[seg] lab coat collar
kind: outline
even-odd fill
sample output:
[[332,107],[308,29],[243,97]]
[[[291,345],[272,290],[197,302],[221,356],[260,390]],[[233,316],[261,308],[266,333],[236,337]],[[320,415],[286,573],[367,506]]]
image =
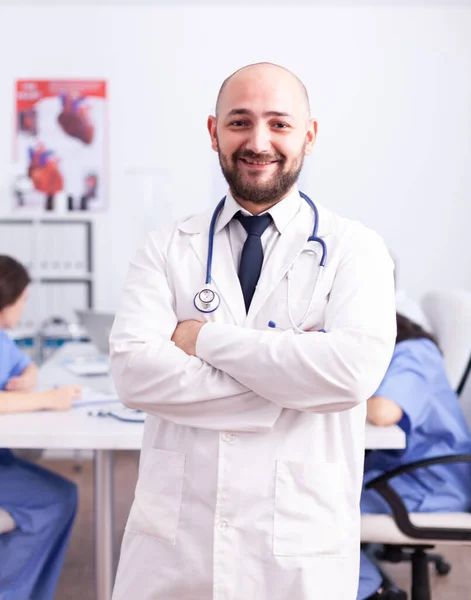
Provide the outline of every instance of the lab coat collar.
[[[269,211],[279,232],[282,233],[297,214],[302,206],[306,203],[300,199],[298,190],[296,190],[282,201],[270,209]],[[184,221],[178,224],[178,229],[184,233],[193,234],[208,232],[210,222],[214,212],[214,207],[204,212],[189,217]],[[226,214],[226,203],[218,219],[215,230],[215,236],[228,224],[238,210],[245,211],[228,195],[226,200],[228,207],[232,207]],[[332,232],[332,217],[330,212],[317,202],[315,202],[319,215],[318,236],[323,237]],[[311,226],[312,224],[312,216],[309,220]],[[308,206],[309,212],[313,211]]]
[[[270,214],[279,233],[282,233],[285,228],[298,212],[301,201],[297,187],[295,187],[293,191],[287,196],[268,210],[261,214]],[[236,213],[240,211],[244,216],[253,216],[246,210],[235,200],[230,191],[228,191],[224,205],[217,222],[215,229],[216,234],[224,228],[234,217]]]
[[[248,320],[253,320],[302,252],[306,247],[308,238],[312,234],[314,218],[313,212],[306,202],[301,202],[297,217],[289,223],[275,245],[263,266],[260,277],[247,316]],[[320,245],[310,242],[309,248],[316,254],[316,270],[320,260]],[[315,277],[314,264],[312,273]]]
[[[248,314],[246,314],[243,296],[234,261],[230,259],[232,255],[229,238],[224,228],[215,233],[214,238],[212,273],[212,282],[218,289],[221,298],[232,315],[235,324],[240,325],[253,320],[276,287],[306,246],[307,240],[312,233],[314,220],[312,211],[306,202],[300,202],[296,214],[283,226],[283,232],[262,268],[261,275]],[[203,267],[206,269],[208,253],[209,226],[214,210],[213,209],[192,217],[178,225],[178,229],[185,233],[192,234],[190,242]],[[332,219],[331,214],[316,203],[319,213],[318,237],[325,237],[332,230]],[[318,244],[314,244],[312,248],[320,261]]]

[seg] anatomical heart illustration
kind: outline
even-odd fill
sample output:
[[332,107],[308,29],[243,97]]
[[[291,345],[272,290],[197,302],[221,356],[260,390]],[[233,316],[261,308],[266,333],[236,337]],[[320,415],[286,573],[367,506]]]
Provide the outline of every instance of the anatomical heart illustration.
[[13,194],[16,209],[55,211],[101,211],[106,209],[106,175],[107,107],[108,101],[106,80],[19,80],[16,84],[16,125],[15,129]]

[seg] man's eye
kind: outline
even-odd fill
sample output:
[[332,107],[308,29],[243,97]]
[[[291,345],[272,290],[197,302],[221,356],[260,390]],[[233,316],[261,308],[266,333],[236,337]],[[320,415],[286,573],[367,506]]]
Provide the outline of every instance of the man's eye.
[[288,125],[286,123],[278,122],[274,124],[275,128],[278,128],[283,129],[288,127]]
[[246,123],[246,122],[242,120],[238,120],[230,123],[231,126],[237,127],[241,127],[247,124]]

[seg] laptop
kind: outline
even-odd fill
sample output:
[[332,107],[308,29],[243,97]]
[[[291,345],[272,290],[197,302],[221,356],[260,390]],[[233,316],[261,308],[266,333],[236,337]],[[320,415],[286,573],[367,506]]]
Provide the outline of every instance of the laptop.
[[114,319],[114,314],[110,313],[101,313],[93,311],[77,310],[76,313],[80,323],[85,330],[92,343],[97,349],[98,353],[91,356],[78,357],[64,361],[64,366],[70,371],[76,375],[81,376],[94,376],[107,375],[109,372],[109,338],[111,329]]
[[75,310],[80,323],[86,331],[88,336],[99,352],[101,354],[108,356],[109,352],[109,338],[114,319],[114,313],[104,313],[88,310]]

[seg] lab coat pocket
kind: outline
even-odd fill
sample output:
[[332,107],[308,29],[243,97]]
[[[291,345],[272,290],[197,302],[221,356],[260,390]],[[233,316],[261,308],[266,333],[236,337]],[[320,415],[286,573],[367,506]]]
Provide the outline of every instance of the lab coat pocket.
[[126,528],[127,530],[157,538],[161,540],[175,545],[181,504],[185,464],[185,454],[181,453],[150,448],[147,452],[140,472],[133,503]]
[[339,557],[344,552],[347,539],[346,524],[346,506],[343,471],[340,465],[333,463],[307,464],[288,461],[277,461],[276,468],[274,531],[274,554],[282,556],[311,556],[318,555]]

